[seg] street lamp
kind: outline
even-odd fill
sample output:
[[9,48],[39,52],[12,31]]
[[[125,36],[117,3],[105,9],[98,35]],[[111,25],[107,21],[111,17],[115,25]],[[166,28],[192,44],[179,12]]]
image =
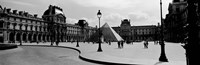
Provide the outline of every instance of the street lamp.
[[[76,47],[79,47],[79,34],[77,29],[77,37],[76,35],[77,41],[76,39],[77,43]],[[78,30],[78,27],[77,28]]]
[[[84,32],[84,28],[87,24],[86,20],[79,20],[77,24],[77,26],[80,26],[81,28],[80,36],[81,35],[85,35]],[[79,43],[80,39],[79,38],[79,34],[77,30],[77,43],[76,47],[79,47]],[[85,41],[85,40],[84,39],[84,41]]]
[[165,53],[165,49],[164,38],[164,24],[162,16],[162,0],[160,0],[160,6],[161,20],[161,34],[160,38],[161,36],[160,40],[161,39],[159,43],[160,43],[161,49],[161,53],[159,59],[159,61],[164,62],[168,62],[168,60]]
[[98,41],[99,39],[98,43],[99,41],[99,46],[97,52],[102,52],[101,46],[101,42],[100,38],[101,38],[100,25],[100,19],[102,15],[99,9],[97,15],[97,16],[99,20],[99,37]]

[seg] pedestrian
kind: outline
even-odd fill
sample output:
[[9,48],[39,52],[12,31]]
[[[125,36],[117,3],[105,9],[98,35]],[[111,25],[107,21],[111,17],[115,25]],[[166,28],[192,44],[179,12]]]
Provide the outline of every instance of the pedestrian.
[[148,41],[146,41],[146,48],[148,48]]
[[131,43],[133,46],[133,41]]
[[154,45],[157,45],[158,43],[158,41],[154,41]]
[[39,41],[37,41],[37,44],[39,44]]
[[124,41],[121,41],[121,48],[123,48]]
[[144,43],[144,48],[148,48],[146,46],[146,41],[144,41],[143,45]]
[[56,46],[60,45],[59,44],[59,41],[56,41]]
[[109,40],[108,44],[109,42],[109,45],[111,45],[111,41]]
[[148,48],[148,41],[144,41],[144,48]]
[[121,48],[120,43],[120,41],[118,41],[118,48]]
[[52,46],[53,46],[54,42],[52,40],[51,45]]

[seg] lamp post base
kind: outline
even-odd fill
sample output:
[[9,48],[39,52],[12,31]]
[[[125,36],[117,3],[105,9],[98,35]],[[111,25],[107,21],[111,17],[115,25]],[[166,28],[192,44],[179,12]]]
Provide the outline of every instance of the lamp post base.
[[76,47],[79,47],[79,43],[78,41]]
[[102,52],[101,45],[101,43],[99,43],[99,46],[97,52]]
[[97,52],[102,52],[102,49],[100,48],[98,48]]
[[159,59],[160,62],[168,62],[168,60],[165,55],[161,55]]
[[165,53],[165,46],[164,42],[162,42],[160,43],[161,49],[161,54],[159,58],[159,61],[162,62],[168,62],[168,60]]

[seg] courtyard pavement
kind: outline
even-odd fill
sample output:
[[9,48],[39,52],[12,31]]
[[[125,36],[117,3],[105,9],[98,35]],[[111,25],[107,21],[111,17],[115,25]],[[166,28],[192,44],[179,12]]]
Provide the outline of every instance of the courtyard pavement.
[[[133,65],[137,64],[146,65],[186,65],[185,51],[181,46],[181,44],[174,43],[170,43],[166,42],[165,45],[165,49],[166,55],[168,59],[169,62],[159,62],[160,50],[160,45],[154,45],[154,43],[153,42],[149,42],[149,48],[144,48],[143,43],[141,42],[136,42],[132,44],[124,44],[124,47],[119,49],[116,42],[112,42],[111,45],[110,45],[106,43],[101,44],[103,52],[97,52],[98,46],[98,44],[89,43],[85,42],[86,43],[80,42],[79,41],[79,46],[81,47],[76,47],[77,42],[72,43],[68,42],[62,42],[58,45],[61,46],[63,46],[75,48],[81,50],[80,57],[90,61],[90,62],[101,63],[121,64],[129,64]],[[23,45],[50,45],[50,43],[38,43],[40,44],[32,43],[23,43]],[[55,44],[54,45],[55,47]]]

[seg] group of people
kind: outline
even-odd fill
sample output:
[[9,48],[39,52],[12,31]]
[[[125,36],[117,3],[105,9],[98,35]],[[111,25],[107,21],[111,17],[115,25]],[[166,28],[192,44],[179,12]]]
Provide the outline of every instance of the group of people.
[[123,48],[124,41],[118,41],[118,48]]

